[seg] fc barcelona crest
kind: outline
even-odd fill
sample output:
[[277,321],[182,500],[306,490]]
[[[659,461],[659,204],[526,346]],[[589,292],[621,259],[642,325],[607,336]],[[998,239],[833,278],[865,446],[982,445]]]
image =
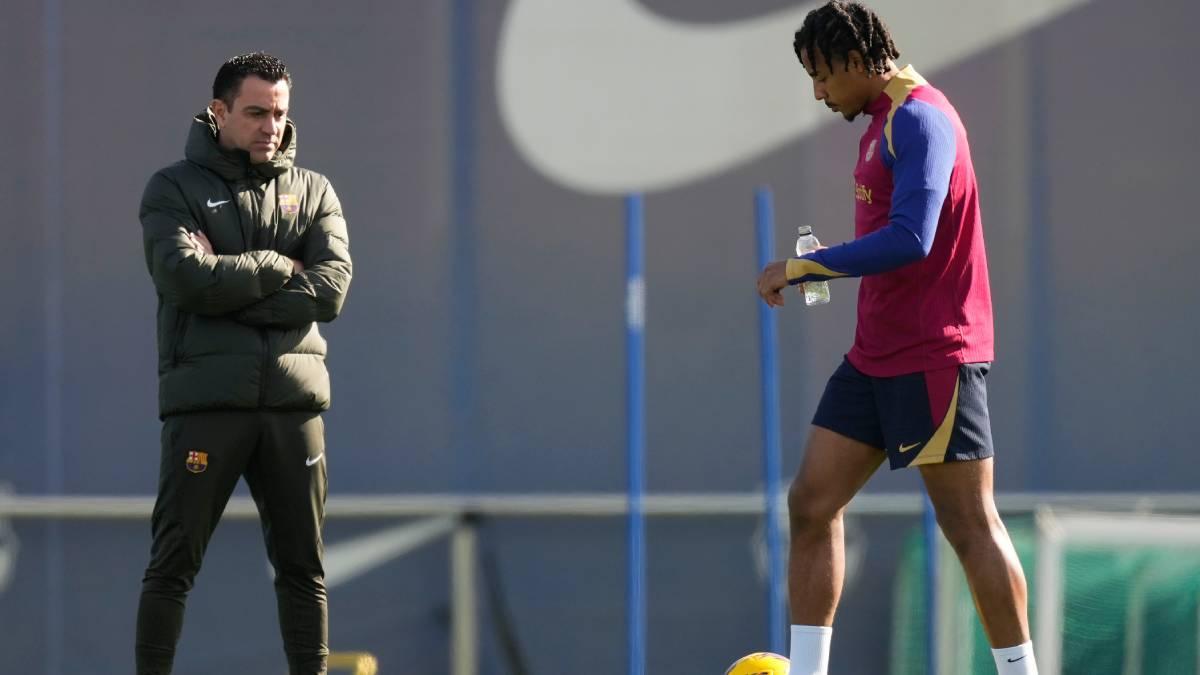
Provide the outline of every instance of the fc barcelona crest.
[[297,195],[285,193],[278,194],[278,202],[281,213],[285,215],[294,215],[298,213],[299,209],[299,200]]
[[186,464],[188,471],[195,473],[202,473],[207,469],[208,463],[208,453],[202,451],[190,450],[187,455]]

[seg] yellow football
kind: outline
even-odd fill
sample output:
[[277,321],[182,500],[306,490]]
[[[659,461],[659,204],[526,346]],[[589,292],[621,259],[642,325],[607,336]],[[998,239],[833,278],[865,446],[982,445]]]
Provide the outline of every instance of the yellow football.
[[778,654],[767,652],[756,652],[740,658],[729,667],[724,675],[788,675],[790,666],[788,659]]

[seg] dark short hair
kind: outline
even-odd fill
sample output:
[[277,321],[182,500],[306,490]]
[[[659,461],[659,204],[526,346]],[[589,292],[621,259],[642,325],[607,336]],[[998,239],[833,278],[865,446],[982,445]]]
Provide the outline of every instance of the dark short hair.
[[221,66],[213,82],[213,99],[223,100],[227,106],[231,107],[240,90],[242,82],[247,76],[256,76],[268,82],[275,83],[281,80],[286,80],[288,87],[292,89],[292,79],[285,64],[277,57],[261,52],[253,52],[232,57]]
[[810,60],[815,59],[814,50],[819,51],[831,69],[833,58],[841,59],[849,67],[849,52],[853,50],[860,52],[867,70],[874,73],[887,73],[888,61],[899,57],[899,53],[886,26],[875,12],[858,2],[850,2],[843,0],[832,0],[826,4],[808,13],[801,28],[795,33],[793,45],[797,58],[802,60],[801,53],[807,51]]

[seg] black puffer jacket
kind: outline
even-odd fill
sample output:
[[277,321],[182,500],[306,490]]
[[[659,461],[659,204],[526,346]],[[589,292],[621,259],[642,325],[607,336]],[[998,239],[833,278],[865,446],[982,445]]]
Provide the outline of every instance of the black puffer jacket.
[[[330,402],[329,376],[325,364],[326,344],[315,325],[338,317],[350,283],[352,270],[346,225],[334,190],[324,176],[295,166],[296,128],[289,120],[279,151],[267,164],[251,164],[247,153],[219,147],[215,122],[207,111],[195,117],[186,145],[185,159],[158,172],[149,181],[140,206],[146,261],[158,295],[159,402],[161,416],[201,410],[326,410]],[[188,239],[188,231],[203,231],[216,252],[207,255]],[[292,257],[301,261],[305,269],[301,274],[293,274]]]

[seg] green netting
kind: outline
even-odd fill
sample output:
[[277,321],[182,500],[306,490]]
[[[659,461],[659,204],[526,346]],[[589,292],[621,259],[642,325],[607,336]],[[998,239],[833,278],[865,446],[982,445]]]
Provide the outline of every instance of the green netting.
[[1132,550],[1068,550],[1064,562],[1065,596],[1063,615],[1063,674],[1098,672],[1095,664],[1103,664],[1103,672],[1151,675],[1175,675],[1196,672],[1200,581],[1200,551],[1140,547]]
[[[1062,675],[1178,675],[1197,672],[1200,661],[1200,550],[1159,547],[1124,547],[1116,540],[1109,549],[1067,547],[1064,560],[1065,600],[1063,607],[1063,632]],[[926,626],[924,554],[920,529],[915,527],[908,537],[896,576],[892,631],[892,675],[926,675],[925,631]],[[996,673],[989,647],[960,570],[953,564],[951,578],[938,580],[943,592],[951,596],[941,604],[950,630],[938,638],[951,641],[949,650],[939,650],[953,664],[949,672],[985,675]],[[1006,521],[1029,582],[1031,620],[1035,615],[1035,539],[1031,519]]]

